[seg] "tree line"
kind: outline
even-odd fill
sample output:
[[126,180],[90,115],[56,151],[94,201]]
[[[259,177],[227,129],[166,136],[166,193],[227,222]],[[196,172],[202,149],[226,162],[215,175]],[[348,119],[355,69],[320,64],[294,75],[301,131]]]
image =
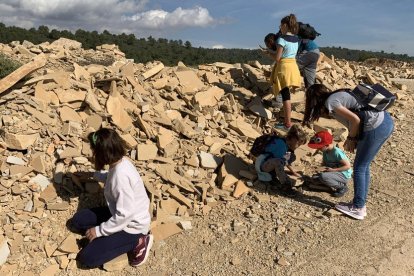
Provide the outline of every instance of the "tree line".
[[[106,30],[101,33],[79,29],[74,32],[66,30],[58,30],[54,29],[50,30],[47,26],[40,26],[37,28],[26,29],[13,26],[6,26],[0,22],[0,42],[5,44],[15,41],[22,41],[26,40],[35,44],[39,44],[46,41],[51,42],[61,37],[75,40],[81,42],[84,49],[95,49],[96,46],[104,44],[116,44],[125,53],[127,58],[131,58],[137,63],[144,63],[155,60],[159,60],[168,66],[176,65],[179,60],[190,66],[215,62],[238,63],[245,63],[252,60],[257,60],[262,64],[270,64],[273,62],[267,56],[263,55],[259,49],[214,49],[198,47],[193,47],[190,41],[174,40],[170,40],[163,38],[156,39],[151,36],[147,38],[138,38],[133,34],[112,34]],[[328,56],[333,55],[337,58],[353,61],[363,61],[370,58],[374,58],[389,59],[413,62],[414,58],[404,54],[385,53],[384,51],[376,52],[350,49],[338,47],[322,47],[320,50]]]

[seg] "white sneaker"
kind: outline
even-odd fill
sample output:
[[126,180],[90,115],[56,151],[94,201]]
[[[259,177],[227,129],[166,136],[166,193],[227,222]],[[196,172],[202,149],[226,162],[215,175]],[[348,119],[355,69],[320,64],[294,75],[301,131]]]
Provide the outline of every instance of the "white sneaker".
[[361,208],[357,208],[352,204],[354,203],[340,203],[335,206],[336,210],[358,220],[363,220],[367,214],[366,208],[365,206]]

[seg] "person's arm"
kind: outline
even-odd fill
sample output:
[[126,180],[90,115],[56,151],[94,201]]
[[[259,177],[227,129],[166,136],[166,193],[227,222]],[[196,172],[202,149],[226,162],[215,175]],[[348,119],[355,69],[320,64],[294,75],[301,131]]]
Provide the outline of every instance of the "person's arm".
[[277,45],[275,60],[278,63],[280,60],[282,56],[283,51],[283,47],[281,45]]
[[263,53],[264,53],[272,59],[276,61],[276,51],[274,51],[270,49],[262,49]]
[[93,178],[98,181],[101,182],[105,182],[107,178],[108,172],[106,171],[97,171],[93,173]]
[[327,168],[326,171],[329,172],[340,172],[345,171],[351,168],[351,165],[349,161],[350,160],[342,159],[338,162],[343,166],[336,168]]
[[349,152],[353,153],[356,147],[357,141],[357,137],[360,127],[360,122],[361,124],[359,117],[354,113],[345,107],[341,106],[338,107],[333,110],[336,114],[344,118],[349,122],[348,135],[347,140],[346,140],[344,145],[344,149],[349,151]]
[[107,236],[120,231],[124,229],[132,219],[134,215],[134,210],[133,206],[140,203],[134,202],[134,193],[130,186],[129,181],[127,177],[121,177],[116,179],[112,186],[112,190],[111,191],[116,202],[115,204],[116,206],[115,214],[108,220],[95,227],[97,237]]
[[291,174],[297,177],[301,177],[301,175],[293,169],[292,165],[290,164],[286,165],[287,168]]

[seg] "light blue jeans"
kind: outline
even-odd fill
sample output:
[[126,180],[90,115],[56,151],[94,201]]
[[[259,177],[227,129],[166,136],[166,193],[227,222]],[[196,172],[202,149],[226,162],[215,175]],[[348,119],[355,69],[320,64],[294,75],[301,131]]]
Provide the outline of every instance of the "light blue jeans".
[[369,188],[370,180],[370,165],[381,147],[393,132],[394,124],[389,112],[385,112],[383,122],[376,128],[372,130],[364,132],[362,139],[358,141],[354,163],[354,173],[353,177],[354,183],[354,194],[353,205],[358,208],[361,208],[365,206]]

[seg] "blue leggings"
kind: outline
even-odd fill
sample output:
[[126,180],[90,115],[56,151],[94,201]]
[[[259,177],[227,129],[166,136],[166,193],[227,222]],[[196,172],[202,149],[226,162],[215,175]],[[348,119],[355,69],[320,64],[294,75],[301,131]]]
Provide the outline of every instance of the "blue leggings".
[[[133,250],[139,238],[143,234],[130,234],[124,231],[118,232],[107,236],[103,236],[95,239],[80,251],[77,258],[82,265],[89,267],[97,267],[123,254]],[[78,231],[82,233],[85,233],[87,229],[94,227],[108,220],[112,216],[108,207],[97,207],[99,208],[83,209],[81,210],[74,215],[71,222],[73,227]]]

